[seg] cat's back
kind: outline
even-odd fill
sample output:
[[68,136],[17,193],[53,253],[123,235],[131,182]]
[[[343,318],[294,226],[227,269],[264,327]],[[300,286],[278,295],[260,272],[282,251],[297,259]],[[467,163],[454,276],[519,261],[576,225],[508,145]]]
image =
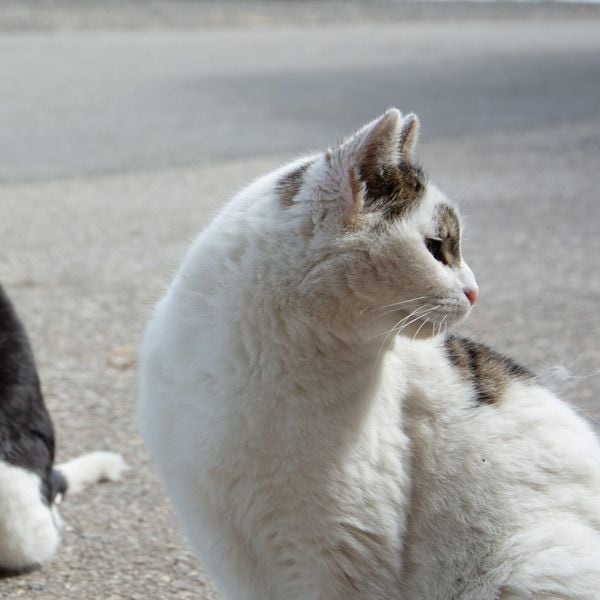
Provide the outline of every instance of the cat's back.
[[[526,589],[569,590],[569,598],[592,598],[600,586],[600,573],[595,565],[600,564],[600,445],[592,427],[527,369],[485,345],[460,336],[451,336],[434,344],[413,344],[411,390],[405,402],[405,421],[413,449],[413,489],[407,541],[407,597],[433,599],[453,597],[477,600],[495,599],[501,583],[507,593],[521,585]],[[564,572],[561,584],[551,583],[556,574]],[[578,574],[578,581],[570,581],[570,568]]]
[[[141,425],[146,443],[155,457],[162,475],[171,480],[180,476],[181,482],[171,484],[184,495],[194,495],[187,485],[195,486],[190,477],[205,481],[226,456],[235,452],[252,424],[252,416],[246,418],[244,406],[263,393],[265,382],[258,381],[258,375],[268,373],[268,366],[259,371],[256,361],[268,362],[256,345],[257,331],[265,324],[257,322],[255,314],[264,314],[265,322],[270,319],[268,303],[261,300],[270,293],[255,266],[255,256],[275,251],[273,236],[269,236],[270,219],[264,205],[270,202],[273,173],[256,181],[226,204],[194,240],[167,291],[154,310],[145,332],[141,348],[140,375]],[[256,307],[257,302],[264,303],[264,310]]]
[[[266,345],[260,348],[255,345],[270,323],[281,319],[269,301],[277,280],[272,263],[264,257],[280,256],[285,249],[285,227],[292,227],[289,223],[282,224],[280,215],[271,205],[279,202],[272,189],[281,176],[281,169],[258,179],[238,194],[220,210],[194,240],[167,291],[156,307],[145,332],[141,350],[141,391],[143,424],[154,420],[144,415],[160,405],[163,409],[185,401],[187,409],[218,416],[219,408],[228,397],[237,399],[242,391],[247,395],[252,391],[252,374],[259,370],[254,361],[262,356],[261,373],[269,375]],[[293,168],[293,162],[282,169]]]
[[404,407],[408,427],[418,429],[419,434],[414,436],[417,448],[437,448],[440,456],[456,451],[475,454],[484,471],[489,469],[488,461],[498,469],[501,460],[506,461],[503,465],[516,481],[524,480],[541,464],[552,482],[555,475],[574,481],[588,471],[591,479],[600,479],[600,446],[596,430],[575,409],[547,386],[544,379],[511,358],[476,340],[456,335],[450,335],[434,343],[399,342],[412,345],[411,353],[404,354],[410,376],[410,388]]

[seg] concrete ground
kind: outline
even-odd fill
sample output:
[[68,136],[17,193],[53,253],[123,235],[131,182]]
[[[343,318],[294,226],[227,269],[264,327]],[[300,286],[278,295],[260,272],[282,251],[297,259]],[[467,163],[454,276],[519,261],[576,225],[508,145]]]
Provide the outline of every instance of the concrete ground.
[[297,24],[280,10],[276,19],[243,25],[238,21],[176,28],[173,22],[154,21],[151,29],[134,20],[108,30],[106,21],[50,27],[59,16],[26,13],[18,27],[0,23],[0,183],[0,280],[13,298],[30,333],[58,437],[59,461],[97,447],[122,452],[131,467],[123,483],[102,485],[65,501],[60,509],[67,526],[57,559],[32,574],[0,580],[0,598],[83,600],[92,599],[209,599],[218,597],[199,562],[187,551],[137,431],[137,346],[151,307],[160,295],[193,235],[238,187],[295,154],[330,144],[391,105],[420,113],[423,125],[420,155],[431,177],[459,201],[466,219],[465,255],[479,279],[481,299],[464,329],[493,344],[536,370],[563,364],[576,375],[565,395],[591,419],[600,419],[600,234],[600,15],[595,11],[531,9],[525,19],[521,9],[456,18],[449,9],[441,16],[330,19],[331,5],[320,18]]

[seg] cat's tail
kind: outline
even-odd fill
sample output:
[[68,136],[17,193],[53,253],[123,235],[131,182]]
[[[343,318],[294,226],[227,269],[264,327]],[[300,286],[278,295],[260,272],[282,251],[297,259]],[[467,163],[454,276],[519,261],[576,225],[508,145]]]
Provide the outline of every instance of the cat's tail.
[[61,498],[68,490],[68,494],[75,494],[100,481],[118,481],[128,466],[120,455],[112,452],[96,451],[81,456],[60,465],[56,465],[52,472],[52,495]]

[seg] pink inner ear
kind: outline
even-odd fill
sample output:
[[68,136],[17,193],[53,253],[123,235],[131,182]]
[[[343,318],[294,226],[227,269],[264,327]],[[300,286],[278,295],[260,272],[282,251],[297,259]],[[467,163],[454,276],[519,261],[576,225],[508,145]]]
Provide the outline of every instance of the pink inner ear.
[[348,172],[351,196],[345,216],[344,221],[344,226],[348,226],[352,224],[362,209],[364,190],[364,184],[358,177],[355,167],[351,167]]

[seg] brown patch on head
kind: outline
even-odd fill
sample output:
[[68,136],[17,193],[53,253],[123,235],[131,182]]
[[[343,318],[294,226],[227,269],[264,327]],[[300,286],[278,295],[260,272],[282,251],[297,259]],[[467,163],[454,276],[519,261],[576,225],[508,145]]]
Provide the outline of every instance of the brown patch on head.
[[360,176],[366,185],[366,192],[364,200],[364,205],[366,209],[374,211],[381,211],[385,219],[393,219],[402,217],[420,202],[425,192],[426,184],[425,174],[419,166],[406,162],[401,162],[397,165],[383,165],[364,162],[360,169]]
[[511,380],[518,380],[525,381],[533,378],[532,374],[525,368],[503,355],[498,353],[486,346],[465,338],[450,335],[445,341],[446,352],[450,361],[458,371],[462,379],[471,384],[477,404],[493,404],[499,401],[506,387]]
[[418,203],[424,194],[426,186],[425,176],[421,168],[412,162],[412,154],[418,131],[418,121],[415,116],[411,115],[403,120],[399,111],[391,108],[374,124],[360,150],[360,157],[357,165],[359,178],[365,185],[364,208],[369,211],[382,212],[385,219],[394,219],[402,216]]
[[453,266],[460,264],[461,260],[460,239],[460,221],[455,209],[446,204],[439,204],[436,208],[435,217],[439,242],[439,247],[434,255],[441,262],[448,265]]
[[282,206],[289,207],[293,204],[294,199],[302,187],[304,174],[314,161],[310,160],[302,164],[285,174],[279,181],[276,186],[276,193]]

